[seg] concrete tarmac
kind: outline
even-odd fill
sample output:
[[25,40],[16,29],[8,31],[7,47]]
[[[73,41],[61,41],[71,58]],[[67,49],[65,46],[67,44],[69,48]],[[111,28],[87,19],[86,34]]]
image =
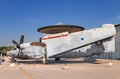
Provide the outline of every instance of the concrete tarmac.
[[15,64],[15,66],[9,66],[11,65],[7,62],[2,63],[2,65],[0,67],[0,79],[120,79],[120,61],[118,60],[109,60],[101,59],[97,59],[97,61],[93,62],[84,61],[81,59],[67,59],[67,63],[65,67],[65,62],[63,60],[58,62],[56,62],[52,60],[49,61],[49,64],[46,65],[40,63],[42,62],[28,61],[20,62],[20,64]]

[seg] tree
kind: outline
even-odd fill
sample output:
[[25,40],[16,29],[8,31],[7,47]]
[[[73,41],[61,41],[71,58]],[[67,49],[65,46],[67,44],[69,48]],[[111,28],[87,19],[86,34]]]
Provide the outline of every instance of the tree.
[[8,49],[8,47],[6,46],[2,46],[1,48],[0,46],[0,51],[3,51]]

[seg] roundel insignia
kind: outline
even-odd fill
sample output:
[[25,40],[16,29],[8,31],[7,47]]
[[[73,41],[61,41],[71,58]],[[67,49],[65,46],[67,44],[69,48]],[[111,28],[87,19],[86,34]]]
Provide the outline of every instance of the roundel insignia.
[[82,37],[81,36],[80,41],[84,41],[85,39],[86,38]]
[[78,50],[78,53],[82,52],[80,51],[82,50]]

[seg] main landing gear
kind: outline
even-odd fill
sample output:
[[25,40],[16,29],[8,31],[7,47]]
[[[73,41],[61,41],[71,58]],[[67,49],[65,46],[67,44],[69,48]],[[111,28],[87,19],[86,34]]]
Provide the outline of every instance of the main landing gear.
[[55,61],[60,61],[60,58],[55,58]]

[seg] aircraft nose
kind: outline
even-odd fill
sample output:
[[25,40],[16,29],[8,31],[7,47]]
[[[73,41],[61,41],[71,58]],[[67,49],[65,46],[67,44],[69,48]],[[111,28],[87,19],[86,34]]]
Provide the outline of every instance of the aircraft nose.
[[7,54],[5,55],[10,56],[11,54],[11,52],[7,52]]
[[9,51],[9,53],[8,51],[6,55],[9,56],[13,56],[14,54],[14,52],[13,51]]

